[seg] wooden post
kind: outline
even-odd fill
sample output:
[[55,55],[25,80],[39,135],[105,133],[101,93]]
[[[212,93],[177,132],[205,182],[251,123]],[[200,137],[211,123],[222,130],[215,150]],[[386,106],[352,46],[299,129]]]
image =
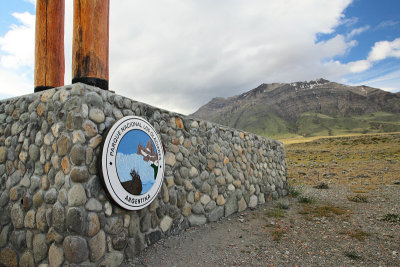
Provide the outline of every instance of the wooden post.
[[74,0],[74,16],[72,66],[72,83],[81,82],[108,90],[109,70],[109,0]]
[[36,92],[42,91],[50,88],[62,86],[64,85],[64,74],[65,70],[64,53],[64,24],[65,0],[37,0],[36,9],[36,22],[35,45],[34,90]]

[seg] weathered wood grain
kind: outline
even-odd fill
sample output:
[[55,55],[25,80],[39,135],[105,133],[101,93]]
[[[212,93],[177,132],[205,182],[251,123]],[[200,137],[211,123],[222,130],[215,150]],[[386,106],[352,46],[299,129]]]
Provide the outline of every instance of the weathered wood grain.
[[74,25],[73,34],[72,70],[73,83],[77,82],[81,82],[99,87],[108,91],[109,68],[109,0],[74,0],[74,17],[73,21]]
[[64,28],[65,0],[37,0],[36,11],[36,22],[35,45],[35,57],[34,80],[35,92],[41,91],[50,88],[63,86],[64,82],[65,65],[64,52]]

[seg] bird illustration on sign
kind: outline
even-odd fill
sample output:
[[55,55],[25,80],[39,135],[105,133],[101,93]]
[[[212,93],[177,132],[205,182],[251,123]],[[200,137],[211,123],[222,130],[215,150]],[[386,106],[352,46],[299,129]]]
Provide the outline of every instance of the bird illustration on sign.
[[[140,130],[132,130],[127,134],[125,135],[118,146],[116,159],[117,171],[121,184],[125,190],[134,195],[142,195],[149,191],[153,185],[158,173],[158,157],[156,149],[150,137],[144,132]],[[147,146],[143,146],[144,142]]]

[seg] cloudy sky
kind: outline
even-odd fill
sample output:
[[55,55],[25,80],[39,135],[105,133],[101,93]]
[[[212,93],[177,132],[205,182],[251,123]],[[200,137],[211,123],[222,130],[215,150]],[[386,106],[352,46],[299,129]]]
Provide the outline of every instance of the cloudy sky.
[[[121,95],[156,106],[185,114],[191,113],[216,96],[228,97],[250,90],[262,83],[302,81],[322,78],[353,85],[364,84],[395,92],[400,90],[400,0],[241,0],[145,0],[111,0],[110,15],[110,89]],[[35,0],[0,0],[0,99],[33,92]],[[66,69],[65,84],[71,84],[72,20],[72,0],[66,0],[65,43]]]

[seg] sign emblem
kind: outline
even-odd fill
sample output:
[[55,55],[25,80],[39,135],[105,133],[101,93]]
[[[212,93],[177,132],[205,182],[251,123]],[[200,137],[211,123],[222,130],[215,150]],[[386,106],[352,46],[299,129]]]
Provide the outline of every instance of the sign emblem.
[[138,210],[143,208],[150,204],[156,197],[162,185],[164,174],[164,154],[162,144],[160,139],[152,125],[143,118],[135,116],[127,116],[119,120],[112,126],[107,135],[104,142],[101,158],[103,178],[108,192],[115,202],[122,207],[129,210]]

